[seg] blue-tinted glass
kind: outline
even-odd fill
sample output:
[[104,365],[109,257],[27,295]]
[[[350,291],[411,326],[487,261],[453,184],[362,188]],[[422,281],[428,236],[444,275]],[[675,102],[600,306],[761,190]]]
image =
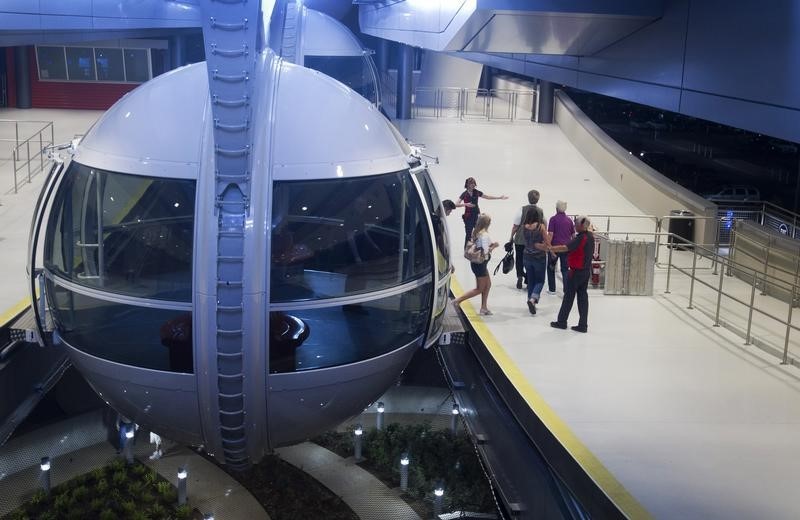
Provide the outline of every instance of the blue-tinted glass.
[[39,78],[42,80],[67,80],[66,65],[64,51],[64,47],[37,47],[37,56],[39,71]]
[[281,181],[274,184],[273,198],[271,288],[271,302],[320,299],[374,291],[396,286],[430,273],[433,269],[429,230],[420,197],[407,171],[382,175],[349,179],[306,181]]
[[147,298],[191,302],[193,230],[195,184],[192,180],[166,179],[120,174],[91,168],[72,162],[53,202],[45,245],[45,266],[55,273],[76,283],[118,293]]
[[270,372],[290,372],[322,368],[346,364],[379,356],[422,338],[427,328],[432,298],[432,284],[425,285],[401,294],[363,303],[324,308],[270,313]]
[[436,262],[439,274],[443,276],[449,271],[450,267],[449,239],[448,237],[444,211],[437,192],[428,172],[426,171],[416,175],[428,208],[431,212],[431,216],[434,229],[436,248],[437,246]]
[[375,79],[365,56],[305,56],[304,63],[305,67],[319,71],[339,81],[358,93],[363,97],[373,103],[377,102]]
[[106,81],[121,82],[125,81],[125,77],[122,53],[122,49],[116,48],[95,48],[95,58],[97,70],[97,77],[99,81]]
[[137,367],[176,372],[193,373],[192,351],[192,326],[191,312],[148,308],[110,302],[83,295],[63,288],[48,281],[47,294],[59,334],[72,346],[84,352],[103,359]]
[[146,49],[125,49],[124,52],[126,82],[133,82],[142,83],[148,81],[150,78],[148,53]]
[[96,81],[95,75],[93,49],[91,48],[82,48],[66,47],[67,70],[71,81]]

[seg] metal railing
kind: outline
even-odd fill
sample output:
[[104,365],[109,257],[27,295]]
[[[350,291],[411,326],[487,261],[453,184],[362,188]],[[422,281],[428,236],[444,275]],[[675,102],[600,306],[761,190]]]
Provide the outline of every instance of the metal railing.
[[412,118],[449,118],[463,120],[512,121],[535,121],[537,91],[531,90],[488,89],[473,89],[450,87],[417,87],[412,98]]
[[[697,308],[696,288],[704,287],[712,291],[713,305],[703,310],[711,316],[715,327],[724,326],[745,337],[745,345],[756,344],[761,349],[781,359],[781,364],[797,364],[800,359],[790,355],[789,349],[793,331],[797,332],[800,328],[792,323],[793,309],[800,304],[800,258],[794,271],[771,266],[769,270],[753,267],[728,256],[726,249],[719,244],[719,232],[713,244],[702,244],[672,232],[663,230],[671,218],[706,220],[713,217],[688,216],[618,215],[589,215],[600,239],[651,240],[656,243],[655,252],[656,267],[666,272],[665,294],[670,294],[674,273],[684,274],[689,278],[688,299],[688,309]],[[764,339],[755,339],[753,332],[753,324],[756,317],[768,321],[765,330],[775,330],[775,326],[784,328],[782,346]],[[723,320],[723,301],[730,301],[743,306],[747,318]],[[771,298],[772,304],[764,306],[756,301],[756,290],[762,296],[770,296],[766,288],[776,288],[790,296],[785,302],[777,298]],[[755,260],[759,260],[750,251],[737,251],[737,255],[745,255]],[[667,247],[667,258],[665,263],[659,263],[660,254]],[[685,261],[691,254],[691,265],[680,265],[676,260],[680,258]],[[726,218],[717,218],[717,226],[725,225]],[[785,312],[777,311],[784,303],[786,307]],[[648,230],[647,220],[652,222],[652,230]],[[601,260],[599,264],[605,266],[606,262]],[[725,278],[731,279],[726,286]],[[739,295],[734,292],[738,287]]]
[[[800,330],[800,328],[792,323],[793,310],[800,295],[800,287],[795,283],[791,283],[779,278],[746,266],[716,252],[691,243],[679,236],[674,236],[677,240],[693,246],[692,264],[691,268],[677,266],[673,262],[673,249],[670,250],[667,266],[666,294],[670,293],[671,274],[673,270],[684,274],[690,278],[690,284],[687,309],[693,309],[695,286],[699,284],[713,290],[716,296],[716,304],[713,310],[714,318],[713,327],[721,326],[720,315],[723,296],[728,299],[745,307],[748,316],[746,324],[745,345],[752,345],[752,332],[753,318],[755,313],[767,318],[780,326],[785,327],[784,343],[781,354],[781,364],[795,363],[795,359],[789,360],[789,348],[791,332]],[[769,285],[780,286],[792,295],[787,305],[786,320],[755,304],[756,289]],[[738,296],[724,290],[724,280],[735,270],[747,274],[750,291],[748,300],[743,300]],[[702,257],[710,258],[722,267],[713,273],[718,276],[718,282],[712,284],[698,276],[698,260]],[[765,349],[769,352],[773,349]]]
[[[0,142],[12,143],[11,154],[14,182],[14,193],[18,192],[20,171],[27,170],[27,182],[31,182],[32,176],[36,171],[44,171],[46,156],[45,149],[54,145],[54,127],[52,121],[34,121],[0,120],[0,126],[3,126],[3,134],[13,126],[14,138],[0,138]],[[41,125],[26,138],[21,137],[21,126],[31,124]],[[33,153],[30,152],[33,147]],[[38,166],[36,163],[38,158]]]

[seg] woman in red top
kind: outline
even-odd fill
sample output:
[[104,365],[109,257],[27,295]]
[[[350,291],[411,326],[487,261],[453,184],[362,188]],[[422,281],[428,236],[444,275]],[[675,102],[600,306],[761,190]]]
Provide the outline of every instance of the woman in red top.
[[476,189],[477,185],[476,180],[472,177],[468,177],[465,182],[465,190],[458,198],[466,209],[462,217],[465,227],[465,235],[464,248],[472,236],[475,225],[480,214],[479,202],[479,198],[483,197],[488,200],[505,200],[509,198],[506,195],[494,196],[486,194]]

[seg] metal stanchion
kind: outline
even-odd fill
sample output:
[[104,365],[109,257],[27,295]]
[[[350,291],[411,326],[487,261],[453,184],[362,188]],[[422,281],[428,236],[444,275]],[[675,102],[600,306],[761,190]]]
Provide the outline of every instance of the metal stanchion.
[[666,288],[665,293],[670,295],[670,280],[671,276],[672,258],[673,248],[668,246],[669,251],[668,260],[667,273]]
[[721,303],[722,295],[722,290],[724,277],[724,273],[720,271],[719,277],[719,281],[717,301],[715,319],[714,327],[719,327],[719,319]]
[[771,246],[771,241],[769,238],[768,240],[766,251],[766,257],[764,263],[764,270],[763,274],[764,278],[764,283],[762,289],[761,295],[767,295],[767,271],[770,258],[771,249],[770,244]]
[[787,320],[787,325],[785,339],[785,343],[783,357],[781,364],[788,364],[788,351],[791,328],[792,328],[792,316],[795,298],[796,298],[796,286],[793,286],[789,303],[789,310]]
[[747,328],[745,345],[750,345],[751,335],[752,315],[753,317],[754,301],[755,293],[757,282],[758,273],[755,270],[753,273],[753,283],[751,289],[751,293],[749,309]]
[[692,271],[690,283],[690,289],[689,302],[688,309],[693,309],[692,303],[693,301],[693,294],[695,278],[696,270],[697,248],[693,248],[693,258]]
[[713,274],[716,275],[717,273],[717,266],[719,254],[719,240],[721,220],[717,218],[716,222],[716,226],[714,246],[713,269]]
[[28,183],[32,182],[31,181],[31,167],[30,162],[31,164],[30,153],[30,140],[26,140],[27,160],[28,179]]
[[18,169],[17,168],[17,153],[18,149],[16,148],[12,151],[12,155],[14,182],[14,193],[17,194],[18,190],[17,183],[18,185],[17,173]]

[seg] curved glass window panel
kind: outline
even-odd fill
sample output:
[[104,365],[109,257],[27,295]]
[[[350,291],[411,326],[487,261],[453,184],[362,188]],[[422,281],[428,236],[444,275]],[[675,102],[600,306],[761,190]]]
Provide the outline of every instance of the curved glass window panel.
[[397,295],[357,304],[322,308],[270,313],[270,372],[294,372],[342,365],[376,357],[416,341],[422,342],[430,314],[432,298],[432,284],[428,283],[419,287]]
[[52,207],[45,242],[45,266],[53,272],[75,283],[122,294],[145,298],[191,302],[193,230],[195,184],[192,180],[164,179],[121,174],[91,168],[72,162],[59,188]]
[[427,170],[416,174],[417,179],[430,212],[434,230],[436,249],[436,264],[440,277],[446,275],[450,269],[449,239],[445,219],[446,218],[442,204],[438,194]]
[[312,300],[375,291],[397,286],[432,272],[432,260],[429,231],[420,197],[407,171],[381,175],[349,179],[302,181],[282,181],[274,183],[272,227],[271,302]]
[[366,56],[304,56],[304,66],[318,71],[339,81],[358,93],[372,103],[377,105],[377,89],[376,80],[370,67]]
[[193,373],[191,312],[149,308],[105,301],[68,290],[48,280],[47,295],[57,329],[62,338],[72,346],[88,354],[110,361],[143,368],[176,372]]

